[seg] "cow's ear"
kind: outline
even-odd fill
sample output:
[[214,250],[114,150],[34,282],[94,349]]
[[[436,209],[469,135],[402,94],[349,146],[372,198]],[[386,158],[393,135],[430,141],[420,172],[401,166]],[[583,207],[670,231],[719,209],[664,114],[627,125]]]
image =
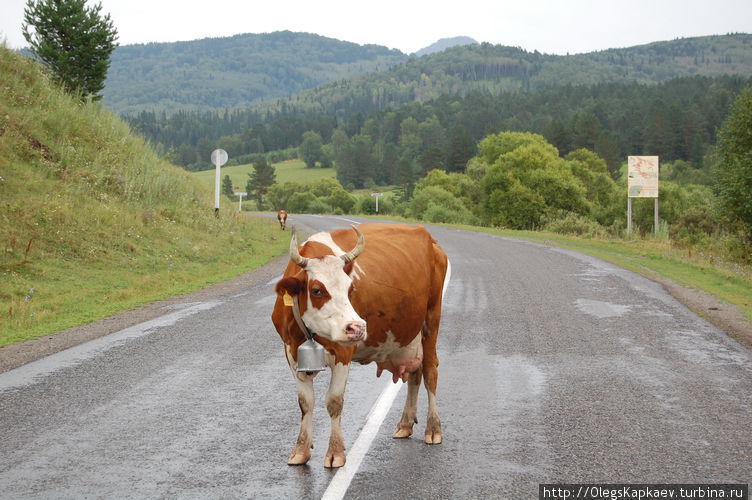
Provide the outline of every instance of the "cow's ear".
[[344,265],[343,270],[345,274],[350,275],[353,269],[354,263],[353,261],[349,261]]
[[276,284],[275,290],[278,295],[283,295],[287,293],[292,296],[297,295],[304,289],[305,283],[300,279],[296,277],[292,276],[287,277],[283,278]]

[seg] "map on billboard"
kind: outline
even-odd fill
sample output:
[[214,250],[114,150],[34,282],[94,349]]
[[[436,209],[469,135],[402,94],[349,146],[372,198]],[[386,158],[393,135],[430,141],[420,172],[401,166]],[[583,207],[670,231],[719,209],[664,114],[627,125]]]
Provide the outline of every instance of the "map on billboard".
[[628,198],[658,198],[659,165],[659,156],[628,156]]

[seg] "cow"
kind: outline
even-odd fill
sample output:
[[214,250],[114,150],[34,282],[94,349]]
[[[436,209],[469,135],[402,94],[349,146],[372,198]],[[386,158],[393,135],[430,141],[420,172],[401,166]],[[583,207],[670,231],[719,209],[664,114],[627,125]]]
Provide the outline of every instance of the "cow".
[[[443,295],[451,273],[448,259],[443,250],[423,226],[370,223],[330,232],[316,233],[299,247],[293,227],[290,248],[290,259],[283,276],[275,286],[277,296],[272,315],[272,322],[284,343],[286,358],[296,380],[301,419],[299,435],[288,460],[289,465],[305,464],[310,460],[313,443],[314,372],[298,371],[298,348],[307,338],[306,331],[325,348],[325,365],[332,370],[325,402],[331,421],[331,432],[323,466],[330,468],[341,467],[346,463],[345,446],[341,426],[345,389],[352,361],[362,364],[375,362],[377,378],[385,370],[392,372],[392,382],[408,382],[407,399],[393,438],[409,438],[417,421],[417,402],[420,385],[423,379],[428,395],[428,407],[424,441],[429,444],[440,444],[443,438],[436,398],[439,362],[436,351]],[[299,321],[294,317],[297,306]]]
[[277,218],[279,222],[280,226],[282,230],[285,230],[286,226],[287,216],[287,212],[284,210],[279,210],[278,215],[277,213]]

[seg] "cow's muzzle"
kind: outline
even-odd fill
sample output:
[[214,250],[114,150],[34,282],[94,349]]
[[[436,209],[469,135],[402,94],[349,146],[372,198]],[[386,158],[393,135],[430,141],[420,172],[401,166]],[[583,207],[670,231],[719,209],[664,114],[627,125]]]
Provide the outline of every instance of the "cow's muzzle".
[[365,340],[367,334],[366,325],[365,321],[353,321],[345,325],[345,333],[349,341],[357,342]]

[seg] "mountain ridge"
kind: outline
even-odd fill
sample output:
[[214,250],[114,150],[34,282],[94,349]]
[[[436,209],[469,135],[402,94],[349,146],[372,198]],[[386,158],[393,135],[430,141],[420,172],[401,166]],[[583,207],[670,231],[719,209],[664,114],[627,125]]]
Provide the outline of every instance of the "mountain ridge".
[[[116,48],[104,93],[105,104],[119,114],[135,114],[144,110],[161,112],[222,110],[269,104],[277,99],[287,99],[288,103],[315,98],[333,89],[379,83],[387,94],[392,82],[399,82],[405,95],[415,94],[418,101],[435,97],[441,93],[465,92],[480,89],[493,92],[537,88],[561,84],[589,84],[629,80],[645,82],[657,82],[680,76],[732,74],[752,75],[752,34],[715,35],[655,42],[632,47],[564,56],[529,52],[520,48],[485,43],[454,46],[422,56],[407,56],[398,50],[374,45],[360,45],[311,34],[285,31],[259,35],[248,34],[194,41],[128,46]],[[381,101],[403,103],[404,99],[386,99]],[[381,93],[370,86],[369,92]]]

